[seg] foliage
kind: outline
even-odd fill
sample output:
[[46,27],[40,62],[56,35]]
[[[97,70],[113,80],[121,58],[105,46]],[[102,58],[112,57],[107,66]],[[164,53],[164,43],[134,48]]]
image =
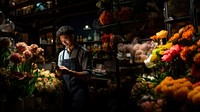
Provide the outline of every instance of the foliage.
[[29,47],[26,43],[22,42],[19,42],[11,48],[12,42],[11,44],[10,38],[0,39],[1,46],[0,44],[0,50],[2,55],[0,57],[2,59],[1,63],[0,72],[0,86],[1,90],[0,93],[4,98],[9,99],[17,98],[27,96],[32,94],[35,88],[34,86],[38,76],[38,72],[33,72],[33,71],[36,67],[37,63],[42,62],[44,62],[43,53],[43,49],[38,47],[36,44],[31,44]]

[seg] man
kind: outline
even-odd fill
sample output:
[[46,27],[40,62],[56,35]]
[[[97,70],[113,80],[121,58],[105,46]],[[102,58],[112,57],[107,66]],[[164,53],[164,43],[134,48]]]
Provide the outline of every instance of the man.
[[87,49],[80,46],[76,43],[76,41],[73,28],[70,26],[64,26],[60,27],[56,33],[56,34],[60,39],[61,43],[65,46],[65,49],[60,52],[58,58],[58,62],[59,70],[61,70],[63,74],[64,90],[64,102],[63,106],[67,112],[79,112],[88,111],[89,103],[89,93],[87,81],[91,73],[91,61],[92,59],[90,54],[87,50]]

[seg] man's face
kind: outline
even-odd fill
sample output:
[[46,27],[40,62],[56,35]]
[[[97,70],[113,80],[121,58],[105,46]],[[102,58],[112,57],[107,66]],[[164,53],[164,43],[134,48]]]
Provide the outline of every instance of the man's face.
[[60,35],[60,40],[65,47],[69,48],[72,44],[72,37],[71,37],[67,35]]

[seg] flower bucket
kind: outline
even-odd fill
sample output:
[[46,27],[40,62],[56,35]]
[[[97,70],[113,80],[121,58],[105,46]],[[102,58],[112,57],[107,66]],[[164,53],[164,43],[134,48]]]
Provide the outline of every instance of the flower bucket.
[[48,97],[35,97],[35,107],[37,107],[36,110],[42,110],[47,108],[48,104]]
[[31,96],[26,96],[23,98],[24,102],[24,111],[29,112],[29,111],[33,111],[35,108],[35,100],[34,95],[29,95]]
[[16,99],[12,99],[8,100],[3,104],[5,104],[4,107],[4,112],[24,112],[24,99],[22,98],[18,98]]

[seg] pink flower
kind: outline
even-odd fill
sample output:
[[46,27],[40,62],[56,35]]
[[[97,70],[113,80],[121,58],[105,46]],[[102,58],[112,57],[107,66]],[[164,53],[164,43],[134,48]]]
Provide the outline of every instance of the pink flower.
[[40,47],[38,48],[37,49],[36,54],[41,55],[45,54],[44,53],[44,49]]
[[38,48],[38,45],[36,44],[32,44],[29,46],[29,50],[33,53],[37,53],[36,52]]
[[170,53],[168,54],[163,55],[161,59],[162,59],[162,61],[170,62],[173,58],[173,57]]
[[144,102],[141,104],[142,111],[143,110],[145,112],[152,112],[154,107],[154,102],[148,101]]
[[23,53],[25,58],[27,59],[31,58],[33,54],[28,50],[25,50]]
[[161,57],[162,61],[170,62],[175,55],[176,57],[177,53],[178,55],[181,50],[181,46],[177,44],[178,45],[175,45],[168,50],[164,52],[164,54],[162,58]]
[[48,82],[48,78],[44,78],[43,80],[45,83]]
[[24,42],[19,42],[16,44],[16,48],[19,53],[23,53],[26,49],[27,50],[28,47],[26,43]]
[[17,63],[15,64],[22,62],[23,58],[23,56],[18,53],[13,53],[10,55],[10,59],[13,63]]

